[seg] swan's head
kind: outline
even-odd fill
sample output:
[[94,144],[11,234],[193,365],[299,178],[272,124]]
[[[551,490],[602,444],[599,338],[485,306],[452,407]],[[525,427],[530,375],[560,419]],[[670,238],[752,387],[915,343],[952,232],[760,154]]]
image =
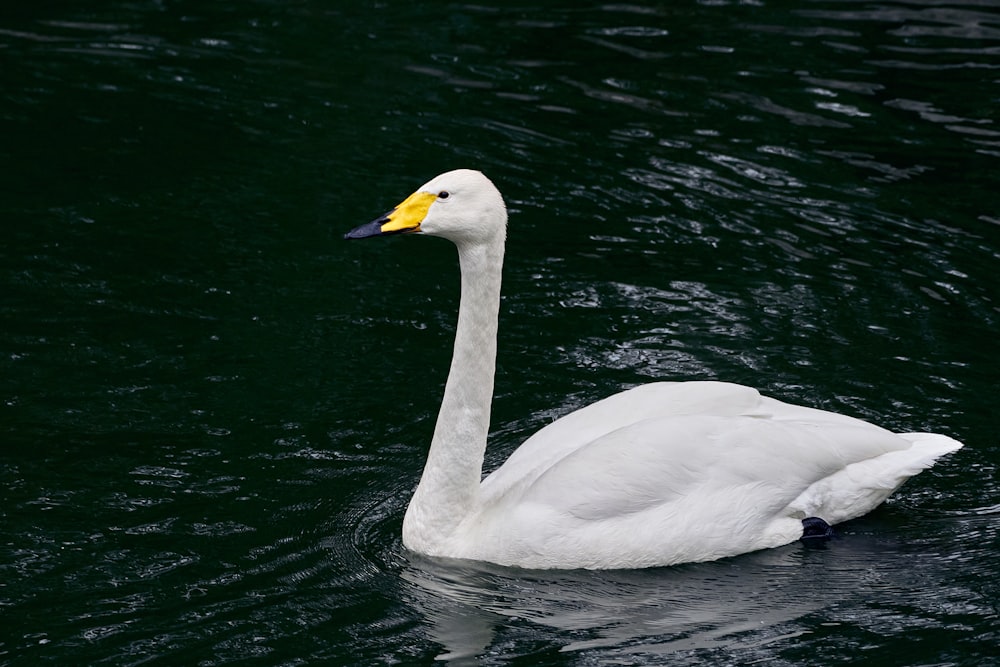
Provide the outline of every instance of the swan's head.
[[460,169],[439,175],[421,187],[388,213],[367,224],[360,226],[345,234],[347,240],[402,233],[416,233],[444,237],[456,243],[471,243],[504,240],[507,219],[506,208],[500,193],[489,179],[479,171]]

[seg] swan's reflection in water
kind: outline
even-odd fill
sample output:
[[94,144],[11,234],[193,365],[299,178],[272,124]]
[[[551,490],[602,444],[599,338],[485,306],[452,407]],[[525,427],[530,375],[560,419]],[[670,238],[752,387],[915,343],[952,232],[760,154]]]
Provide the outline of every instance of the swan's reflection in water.
[[[526,640],[562,652],[582,651],[603,661],[621,659],[642,664],[678,664],[710,650],[737,651],[741,663],[770,659],[797,636],[842,625],[866,624],[856,613],[859,607],[877,615],[879,610],[866,606],[869,597],[879,600],[874,607],[896,606],[926,583],[931,570],[942,568],[944,557],[918,549],[907,555],[907,544],[894,537],[853,534],[816,548],[797,544],[714,562],[635,571],[524,571],[477,563],[432,559],[409,554],[402,572],[406,595],[424,617],[430,637],[444,648],[438,659],[455,664],[503,664],[504,646],[518,646],[522,656]],[[842,615],[837,609],[855,610]]]

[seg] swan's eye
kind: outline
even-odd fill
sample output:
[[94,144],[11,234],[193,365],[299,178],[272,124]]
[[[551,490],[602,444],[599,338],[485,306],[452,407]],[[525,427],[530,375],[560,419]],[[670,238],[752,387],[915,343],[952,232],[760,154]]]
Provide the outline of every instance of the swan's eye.
[[443,200],[449,198],[450,194],[448,191],[442,191],[438,193],[438,198]]

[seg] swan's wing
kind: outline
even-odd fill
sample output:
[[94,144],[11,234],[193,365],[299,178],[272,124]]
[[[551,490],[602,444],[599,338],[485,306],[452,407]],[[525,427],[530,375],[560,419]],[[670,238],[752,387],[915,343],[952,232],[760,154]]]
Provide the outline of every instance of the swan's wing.
[[649,419],[614,431],[560,459],[529,484],[515,488],[486,511],[489,529],[481,543],[499,545],[501,562],[543,567],[639,567],[715,559],[788,543],[802,536],[801,518],[829,515],[831,523],[867,513],[902,482],[895,465],[885,466],[877,462],[905,452],[910,443],[889,432],[862,422],[832,425],[782,421],[765,417],[682,415]]
[[507,495],[513,488],[528,485],[556,462],[607,434],[629,425],[658,417],[701,414],[729,415],[753,414],[761,409],[762,398],[756,390],[745,386],[719,382],[661,382],[642,385],[616,394],[566,415],[547,425],[530,437],[510,456],[506,462],[483,481],[482,491],[487,499]]
[[518,503],[537,503],[585,521],[601,521],[645,511],[698,497],[705,512],[744,513],[743,523],[750,517],[769,520],[783,511],[813,485],[854,465],[909,447],[909,443],[894,434],[863,422],[832,425],[778,420],[766,417],[683,415],[647,419],[604,435],[557,461],[524,488]]

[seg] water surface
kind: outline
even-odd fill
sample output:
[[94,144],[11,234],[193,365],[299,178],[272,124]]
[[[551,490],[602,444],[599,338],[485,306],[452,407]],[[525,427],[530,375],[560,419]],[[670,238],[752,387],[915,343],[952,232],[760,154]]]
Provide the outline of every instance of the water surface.
[[[998,370],[1000,231],[1000,11],[991,1],[799,2],[481,5],[385,2],[102,2],[85,7],[56,0],[9,8],[0,18],[0,213],[5,221],[0,254],[0,513],[0,663],[5,664],[432,664],[753,664],[996,665],[1000,495],[994,395]],[[462,165],[484,170],[503,190],[511,213],[493,430],[487,465],[494,468],[529,434],[551,419],[616,391],[650,380],[721,379],[749,384],[779,398],[862,417],[893,429],[947,432],[968,445],[820,550],[793,546],[711,563],[645,571],[541,573],[424,559],[405,552],[397,534],[422,464],[447,370],[457,299],[455,253],[446,242],[412,238],[345,244],[341,233],[381,213],[434,174]]]

